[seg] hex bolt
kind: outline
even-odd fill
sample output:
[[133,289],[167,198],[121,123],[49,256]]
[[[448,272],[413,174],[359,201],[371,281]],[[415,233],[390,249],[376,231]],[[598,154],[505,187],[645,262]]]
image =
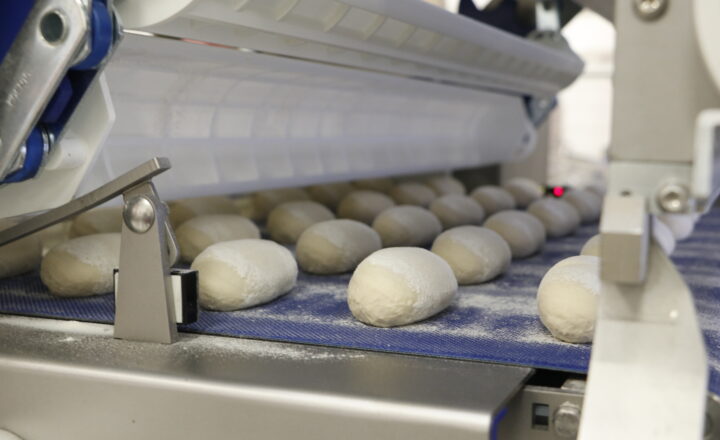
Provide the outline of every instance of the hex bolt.
[[633,0],[634,10],[641,19],[649,21],[655,20],[661,17],[667,9],[669,0]]
[[137,233],[145,233],[151,228],[155,220],[155,208],[152,202],[147,198],[143,196],[137,196],[125,202],[123,213],[123,218],[125,223],[130,230]]
[[564,402],[556,409],[553,415],[553,426],[556,436],[563,438],[576,438],[579,428],[581,411],[579,406],[570,402]]
[[665,211],[671,213],[681,213],[686,211],[688,206],[689,194],[685,186],[677,183],[667,183],[659,189],[657,196],[657,201],[660,207]]

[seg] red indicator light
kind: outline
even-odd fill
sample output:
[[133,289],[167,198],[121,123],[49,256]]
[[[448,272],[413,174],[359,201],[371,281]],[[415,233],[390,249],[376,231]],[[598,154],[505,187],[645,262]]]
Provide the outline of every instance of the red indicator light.
[[563,187],[557,186],[552,189],[552,192],[555,197],[562,197],[565,191],[565,190]]

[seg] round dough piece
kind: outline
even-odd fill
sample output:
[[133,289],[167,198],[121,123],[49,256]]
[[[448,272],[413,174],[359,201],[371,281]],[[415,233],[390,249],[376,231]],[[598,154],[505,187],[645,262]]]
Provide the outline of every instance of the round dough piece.
[[364,323],[379,327],[390,327],[410,324],[430,317],[445,309],[451,302],[457,290],[457,282],[452,270],[446,261],[429,251],[421,248],[407,247],[397,247],[377,251],[362,261],[353,274],[348,287],[348,305],[355,318]]
[[535,216],[544,226],[548,237],[554,238],[566,236],[575,232],[580,225],[581,221],[578,211],[569,203],[561,199],[545,198],[532,203],[527,209],[527,212]]
[[562,199],[571,204],[576,209],[580,216],[582,223],[590,223],[599,220],[601,214],[603,201],[601,197],[591,191],[581,190],[570,190]]
[[574,256],[561,261],[555,265],[545,274],[538,288],[537,299],[539,315],[541,321],[554,337],[562,341],[574,343],[588,343],[592,341],[595,326],[597,309],[597,299],[600,292],[599,263],[599,258],[592,256]]
[[439,196],[452,194],[465,195],[467,191],[463,183],[451,176],[438,176],[429,178],[425,182],[427,186],[428,186]]
[[242,309],[269,302],[289,292],[295,285],[298,271],[296,262],[289,250],[271,240],[246,239],[213,244],[204,250],[193,262],[191,268],[199,271],[199,303],[207,310],[228,311]]
[[524,209],[533,202],[540,199],[544,196],[544,188],[538,183],[528,178],[516,177],[505,182],[502,187],[512,195],[516,203],[517,208]]
[[272,239],[280,243],[287,244],[295,244],[301,235],[307,228],[316,223],[334,219],[334,214],[326,207],[316,202],[310,201],[294,201],[284,203],[273,209],[268,218],[267,227],[269,233]]
[[238,215],[219,214],[215,215],[202,215],[191,219],[182,224],[176,231],[176,237],[180,248],[182,261],[190,263],[207,247],[218,242],[229,241],[251,238],[260,238],[260,232],[257,226],[250,220]]
[[395,202],[391,198],[384,194],[376,191],[362,190],[351,192],[342,200],[337,211],[339,217],[360,221],[367,224],[371,224],[380,213],[389,208],[395,206]]
[[[42,255],[42,243],[38,233],[36,233],[2,246],[0,246],[0,279],[19,275],[33,270],[40,266]],[[15,225],[15,222],[4,220],[0,222],[0,231]]]
[[190,198],[168,202],[169,210],[169,220],[173,228],[177,228],[186,221],[196,216],[206,214],[237,214],[237,209],[232,199],[222,196],[212,196],[206,197]]
[[659,220],[669,227],[675,239],[681,241],[691,236],[694,229],[695,224],[698,219],[698,215],[694,214],[662,214],[657,216]]
[[600,257],[600,240],[601,234],[596,234],[587,241],[583,246],[581,250],[580,255],[585,256],[593,256]]
[[359,263],[370,254],[382,248],[382,243],[380,237],[375,230],[363,223],[353,220],[341,219],[326,221],[314,224],[304,231],[297,242],[296,255],[299,266],[306,272],[317,274],[335,274],[348,272],[354,270]]
[[253,195],[253,204],[255,212],[255,216],[254,219],[261,220],[265,220],[273,209],[283,203],[293,201],[310,200],[307,192],[302,189],[296,188],[279,188],[281,189],[276,189],[258,192]]
[[443,258],[450,266],[454,273],[459,284],[462,285],[483,283],[496,277],[508,269],[512,257],[511,250],[507,242],[497,233],[489,229],[476,226],[461,226],[445,231],[435,239],[431,251]]
[[76,237],[101,233],[105,233],[120,232],[122,228],[122,207],[108,207],[106,208],[96,208],[82,213],[73,219],[70,231],[70,237]]
[[390,194],[397,204],[422,206],[427,208],[436,197],[435,193],[429,186],[416,182],[407,182],[396,185],[391,191]]
[[485,215],[484,209],[476,200],[468,196],[457,194],[448,194],[435,199],[430,206],[430,211],[438,217],[444,229],[452,228],[457,226],[470,225],[481,225]]
[[71,239],[52,248],[42,259],[40,275],[42,281],[54,295],[65,297],[79,297],[107,293],[113,291],[113,270],[119,266],[120,242],[120,233],[106,233],[85,236]]
[[511,193],[500,187],[491,185],[487,185],[476,188],[470,195],[484,208],[486,215],[491,215],[499,211],[514,209],[515,207],[515,202]]
[[395,185],[393,179],[389,178],[373,178],[369,179],[365,179],[359,180],[353,182],[353,186],[359,190],[366,190],[379,192],[384,193],[388,193],[392,190]]
[[442,225],[435,215],[427,209],[416,206],[405,205],[390,208],[382,212],[375,220],[372,225],[373,229],[378,232],[382,240],[383,247],[406,246],[423,246],[431,243],[442,230]]
[[525,258],[538,252],[542,247],[546,240],[546,233],[543,224],[535,217],[523,211],[513,210],[497,212],[485,221],[484,227],[494,231],[504,238],[510,247],[513,258]]
[[326,206],[332,210],[336,210],[340,202],[343,198],[354,190],[353,186],[349,183],[345,182],[341,182],[335,183],[311,186],[306,189],[311,199]]

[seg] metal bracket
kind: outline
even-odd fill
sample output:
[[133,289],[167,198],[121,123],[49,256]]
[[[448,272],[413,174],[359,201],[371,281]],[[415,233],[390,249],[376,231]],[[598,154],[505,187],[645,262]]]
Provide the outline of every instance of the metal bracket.
[[90,3],[85,0],[37,0],[18,36],[0,65],[0,182],[10,173],[15,165],[23,145],[54,93],[68,68],[83,54],[90,29],[89,14]]
[[120,266],[116,298],[115,337],[125,339],[169,343],[174,341],[176,334],[176,323],[172,285],[170,277],[170,267],[178,261],[179,248],[167,217],[167,208],[158,195],[150,179],[170,168],[169,160],[165,158],[154,158],[95,190],[59,207],[26,220],[10,228],[0,231],[0,246],[6,244],[63,221],[112,199],[122,194],[124,199],[123,223],[121,237]]

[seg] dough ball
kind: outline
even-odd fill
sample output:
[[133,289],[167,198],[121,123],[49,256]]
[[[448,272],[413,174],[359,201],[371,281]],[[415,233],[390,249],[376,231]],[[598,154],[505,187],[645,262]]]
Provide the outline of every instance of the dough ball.
[[185,262],[191,262],[205,249],[214,243],[250,238],[260,239],[260,232],[257,226],[247,218],[238,215],[218,214],[216,215],[202,215],[191,219],[183,223],[176,231],[176,236],[181,252],[181,259]]
[[367,224],[371,224],[380,213],[389,208],[395,206],[395,202],[391,198],[384,194],[376,191],[362,190],[351,192],[342,200],[337,211],[339,217],[360,221]]
[[463,285],[483,283],[496,277],[507,270],[511,261],[511,250],[507,242],[497,233],[489,229],[476,226],[460,226],[444,232],[435,239],[431,251],[443,258],[450,266],[454,273],[459,284]]
[[70,232],[70,237],[76,237],[101,233],[121,232],[123,220],[121,207],[107,207],[103,208],[96,208],[82,213],[75,217],[72,221]]
[[337,183],[333,183],[311,186],[306,189],[311,199],[326,206],[332,210],[336,210],[340,202],[343,198],[354,190],[353,186],[349,183],[345,182],[341,182]]
[[174,229],[186,221],[196,216],[206,214],[236,214],[237,209],[230,198],[222,196],[212,196],[206,197],[190,198],[168,202],[169,210],[169,220]]
[[296,188],[279,188],[281,189],[276,189],[258,192],[253,195],[253,203],[255,211],[255,215],[254,219],[261,220],[265,220],[273,209],[279,205],[286,202],[295,201],[310,200],[307,192],[302,189]]
[[658,217],[652,216],[652,233],[653,237],[667,255],[671,255],[675,251],[676,241],[672,232],[668,226],[657,218]]
[[542,198],[545,192],[543,187],[539,183],[527,178],[518,177],[509,180],[501,186],[512,195],[518,208],[524,209],[533,202]]
[[317,274],[334,274],[348,272],[354,270],[359,263],[370,254],[382,248],[381,239],[375,230],[363,223],[353,220],[342,219],[340,220],[330,220],[314,224],[304,231],[297,242],[296,255],[299,266],[307,272]]
[[545,198],[532,203],[528,208],[527,212],[533,215],[541,221],[545,228],[548,237],[554,238],[566,236],[575,232],[579,226],[581,221],[578,211],[569,203],[561,199]]
[[442,230],[442,226],[440,222],[434,214],[426,209],[417,206],[405,205],[390,208],[382,212],[375,220],[372,225],[373,229],[381,236],[383,247],[404,246],[423,246],[431,243]]
[[79,297],[107,293],[113,290],[113,270],[119,267],[120,243],[120,233],[105,233],[85,236],[71,239],[52,248],[42,260],[40,274],[41,280],[48,288],[52,294],[65,297]]
[[287,244],[295,244],[301,235],[307,228],[316,223],[334,219],[334,214],[326,207],[316,202],[310,201],[294,201],[284,203],[273,209],[268,217],[267,226],[268,231],[272,239],[280,243]]
[[430,206],[430,211],[437,216],[445,230],[456,226],[471,225],[481,225],[485,215],[484,209],[476,200],[468,196],[457,194],[448,194],[435,199]]
[[600,240],[601,234],[596,234],[587,241],[583,246],[581,250],[580,255],[585,256],[593,256],[600,257]]
[[451,176],[437,176],[426,179],[425,183],[439,196],[454,194],[463,195],[467,192],[465,187],[461,181]]
[[582,223],[589,223],[598,221],[600,217],[602,209],[603,199],[596,194],[592,192],[584,190],[572,190],[565,195],[562,199],[571,204],[576,209],[580,216]]
[[561,261],[555,265],[545,274],[538,288],[537,300],[540,319],[545,326],[555,338],[566,342],[577,343],[587,343],[592,341],[595,326],[597,309],[597,299],[600,292],[599,258],[592,256],[574,256]]
[[397,204],[422,206],[427,208],[436,197],[435,193],[429,186],[416,182],[407,182],[396,185],[391,191],[390,195]]
[[504,238],[510,247],[513,258],[525,258],[538,252],[544,244],[546,239],[546,233],[543,224],[535,217],[523,211],[513,210],[509,210],[496,213],[487,219],[483,226],[494,231]]
[[491,215],[499,211],[514,209],[515,207],[515,202],[513,196],[506,190],[497,186],[490,185],[487,185],[476,188],[470,195],[484,208],[486,215]]
[[[2,246],[0,246],[0,279],[19,275],[33,270],[40,266],[42,255],[42,243],[37,233],[36,233]],[[15,221],[0,220],[0,231],[15,226]]]
[[199,303],[207,310],[228,311],[246,308],[265,303],[289,292],[295,286],[298,270],[291,252],[284,247],[268,240],[244,239],[213,244],[204,250],[193,262],[191,268],[199,271]]
[[253,197],[249,196],[243,196],[231,199],[235,210],[234,214],[258,221],[262,220],[256,211],[253,199]]
[[370,179],[365,179],[354,181],[353,184],[354,187],[359,190],[367,190],[379,192],[384,193],[388,193],[392,190],[395,185],[393,179],[389,178],[374,178]]
[[450,304],[457,290],[457,282],[450,266],[440,257],[422,248],[404,247],[397,247],[377,251],[362,261],[353,274],[348,287],[348,305],[355,318],[367,324],[380,327],[390,327],[410,324],[427,318],[440,312]]
[[698,216],[694,214],[663,214],[656,216],[660,221],[669,227],[675,239],[681,241],[691,236],[696,222],[698,218]]

